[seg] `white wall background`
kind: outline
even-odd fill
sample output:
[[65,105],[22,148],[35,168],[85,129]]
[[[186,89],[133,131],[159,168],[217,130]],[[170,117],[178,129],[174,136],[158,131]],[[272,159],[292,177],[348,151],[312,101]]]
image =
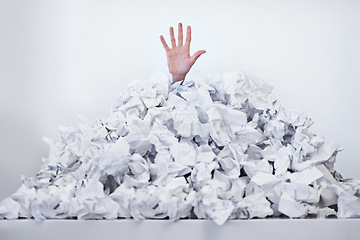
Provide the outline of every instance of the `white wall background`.
[[306,113],[314,119],[313,131],[328,141],[335,141],[344,146],[344,151],[338,155],[336,169],[346,177],[360,178],[359,136],[360,70],[360,1],[341,0],[311,1],[268,1],[264,0],[246,1],[225,0],[219,1],[194,1],[190,0],[176,1],[164,0],[142,1],[88,0],[84,1],[68,0],[0,0],[0,199],[14,192],[20,185],[19,179],[21,174],[32,176],[41,169],[41,158],[47,156],[48,148],[42,141],[43,135],[55,139],[58,125],[75,125],[77,114],[84,114],[92,121],[101,116],[107,117],[118,95],[132,79],[148,79],[155,70],[167,71],[165,54],[158,36],[163,33],[168,39],[168,26],[177,26],[178,21],[193,28],[192,53],[203,48],[207,51],[194,66],[191,73],[211,74],[232,71],[241,71],[245,69],[274,86],[284,106],[297,108]]

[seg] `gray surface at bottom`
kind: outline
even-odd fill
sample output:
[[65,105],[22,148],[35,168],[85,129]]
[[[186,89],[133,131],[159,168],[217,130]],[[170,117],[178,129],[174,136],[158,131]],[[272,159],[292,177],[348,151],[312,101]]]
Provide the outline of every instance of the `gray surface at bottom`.
[[129,239],[134,240],[143,239],[150,240],[154,239],[159,240],[165,239],[178,240],[189,240],[193,239],[202,240],[224,239],[228,240],[237,239],[289,239],[293,240],[300,239],[304,240],[313,239],[326,239],[351,240],[360,239],[360,219],[256,219],[254,220],[230,220],[220,227],[210,220],[181,220],[176,222],[172,222],[167,220],[147,220],[143,221],[123,220],[49,220],[38,222],[31,220],[0,220],[0,240],[37,239],[55,240],[72,239],[84,239],[88,240],[97,239]]

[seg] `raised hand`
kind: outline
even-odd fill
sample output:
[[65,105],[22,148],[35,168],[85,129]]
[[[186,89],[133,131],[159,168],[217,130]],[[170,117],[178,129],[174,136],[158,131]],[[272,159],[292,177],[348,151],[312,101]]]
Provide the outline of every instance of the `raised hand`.
[[160,39],[166,52],[167,57],[167,61],[170,74],[173,76],[172,84],[179,81],[183,81],[180,83],[183,84],[185,77],[188,72],[200,55],[206,52],[205,50],[201,50],[197,51],[194,55],[190,56],[189,51],[190,53],[191,32],[191,28],[189,25],[187,28],[187,32],[186,36],[185,45],[183,45],[183,32],[182,25],[180,22],[178,25],[178,44],[176,44],[173,27],[170,27],[170,36],[172,48],[169,48],[163,36],[161,34]]

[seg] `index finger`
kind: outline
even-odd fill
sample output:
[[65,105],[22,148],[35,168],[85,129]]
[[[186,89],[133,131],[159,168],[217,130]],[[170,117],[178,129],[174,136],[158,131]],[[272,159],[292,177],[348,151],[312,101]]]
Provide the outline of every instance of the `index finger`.
[[191,38],[191,28],[189,25],[187,28],[187,32],[185,46],[189,47],[190,46]]

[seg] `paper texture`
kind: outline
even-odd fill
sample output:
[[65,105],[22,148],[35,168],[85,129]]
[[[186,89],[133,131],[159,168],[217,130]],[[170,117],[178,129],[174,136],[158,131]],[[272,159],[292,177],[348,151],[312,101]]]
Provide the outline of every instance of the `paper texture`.
[[44,160],[40,171],[35,177],[22,177],[23,186],[0,203],[0,219],[32,218],[39,220],[50,218],[102,219],[131,218],[136,220],[166,218],[174,221],[181,218],[211,219],[220,226],[229,219],[243,219],[286,216],[290,218],[303,218],[311,214],[322,218],[334,214],[341,218],[360,217],[360,180],[341,182],[334,168],[336,154],[343,149],[337,143],[328,143],[310,131],[312,120],[298,110],[282,108],[272,91],[272,87],[243,73],[227,73],[206,77],[195,77],[181,85],[169,85],[169,79],[165,74],[157,72],[152,77],[149,87],[133,82],[114,107],[109,117],[90,122],[83,116],[79,117],[79,127],[59,127],[59,140],[44,139],[50,146],[49,156]]

